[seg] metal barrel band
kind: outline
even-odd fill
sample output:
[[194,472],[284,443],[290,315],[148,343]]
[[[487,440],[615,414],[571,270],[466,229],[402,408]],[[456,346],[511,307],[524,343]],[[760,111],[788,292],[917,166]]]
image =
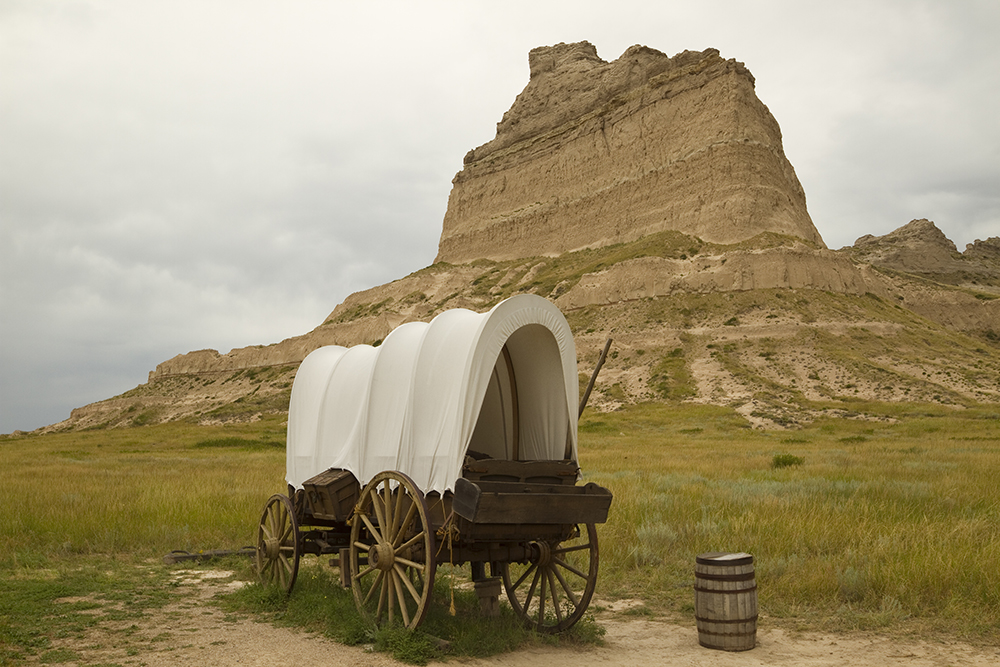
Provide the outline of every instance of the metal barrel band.
[[[696,620],[704,623],[723,624],[736,624],[756,622],[759,616],[755,613],[753,616],[745,618],[735,619],[710,619],[695,615]],[[727,634],[725,633],[719,633],[707,632],[707,634]]]
[[731,594],[735,594],[752,592],[757,590],[757,586],[755,582],[754,586],[732,590],[723,590],[711,588],[706,588],[695,585],[694,590],[697,592],[708,593]]
[[730,582],[751,581],[755,579],[755,573],[751,571],[750,573],[734,574],[716,574],[696,572],[696,579],[712,581]]

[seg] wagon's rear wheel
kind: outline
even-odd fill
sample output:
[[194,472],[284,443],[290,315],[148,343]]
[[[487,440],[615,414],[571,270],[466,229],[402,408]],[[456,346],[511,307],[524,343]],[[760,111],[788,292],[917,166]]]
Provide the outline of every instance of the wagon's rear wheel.
[[500,570],[508,600],[514,610],[528,626],[540,632],[553,633],[569,629],[582,617],[589,605],[596,585],[599,560],[597,536],[595,524],[586,524],[584,531],[578,526],[570,538],[561,542],[540,541],[531,543],[532,554],[526,563],[501,563]]
[[367,619],[379,626],[398,622],[410,629],[416,628],[424,618],[432,593],[436,566],[434,549],[435,537],[429,521],[427,504],[424,495],[409,477],[399,472],[387,471],[376,475],[364,488],[352,519],[350,554],[351,587],[359,610]]
[[294,585],[297,575],[301,553],[297,519],[291,502],[288,497],[277,493],[269,499],[262,514],[258,528],[256,554],[256,565],[259,578],[264,584],[275,584],[289,593]]

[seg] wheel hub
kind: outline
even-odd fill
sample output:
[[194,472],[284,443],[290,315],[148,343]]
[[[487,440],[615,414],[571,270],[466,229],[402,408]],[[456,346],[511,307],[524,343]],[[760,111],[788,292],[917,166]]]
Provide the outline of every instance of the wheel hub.
[[280,553],[280,541],[276,538],[269,538],[264,540],[264,547],[265,554],[268,560],[273,560],[277,559]]
[[536,556],[533,561],[538,567],[547,567],[551,562],[552,558],[550,545],[546,542],[540,541],[533,541],[530,544]]
[[395,555],[393,547],[389,544],[383,543],[375,546],[369,550],[369,565],[381,571],[386,572],[392,569],[395,561]]

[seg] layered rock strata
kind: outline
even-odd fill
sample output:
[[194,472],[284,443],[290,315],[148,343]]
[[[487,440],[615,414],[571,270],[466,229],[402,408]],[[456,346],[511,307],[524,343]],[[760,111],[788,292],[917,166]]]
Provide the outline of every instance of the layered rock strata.
[[582,248],[626,242],[663,230],[675,230],[712,242],[731,244],[768,231],[794,236],[825,247],[807,212],[804,191],[783,151],[779,125],[755,94],[753,77],[740,61],[722,59],[716,49],[681,53],[671,58],[653,49],[635,45],[610,64],[600,59],[591,43],[584,42],[534,49],[529,53],[530,81],[498,125],[496,138],[468,153],[463,170],[455,176],[436,261],[460,263],[482,258],[499,260],[535,255],[555,255]]
[[459,307],[482,311],[514,293],[531,292],[553,300],[567,316],[574,331],[582,373],[589,373],[607,337],[616,343],[590,404],[603,409],[638,400],[694,401],[734,406],[754,424],[789,425],[801,417],[803,400],[931,401],[964,406],[973,401],[1000,402],[1000,237],[974,242],[961,254],[932,222],[918,219],[882,237],[866,236],[840,251],[827,250],[807,215],[802,190],[782,151],[778,125],[753,93],[753,78],[740,62],[720,58],[717,51],[685,52],[672,58],[645,47],[633,47],[612,64],[603,62],[589,43],[534,49],[530,55],[531,81],[499,124],[496,139],[472,151],[455,181],[441,238],[439,263],[395,281],[350,295],[313,331],[271,345],[181,354],[156,366],[147,383],[116,397],[74,410],[70,419],[49,429],[131,425],[193,417],[208,424],[285,411],[296,366],[310,351],[324,345],[378,344],[395,326]]

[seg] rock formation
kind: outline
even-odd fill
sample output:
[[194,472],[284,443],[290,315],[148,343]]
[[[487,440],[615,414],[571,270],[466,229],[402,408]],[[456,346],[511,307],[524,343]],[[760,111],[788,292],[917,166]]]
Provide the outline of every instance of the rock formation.
[[866,235],[858,239],[849,250],[857,260],[880,268],[920,275],[949,284],[964,284],[1000,287],[1000,236],[968,244],[965,253],[959,253],[954,243],[932,222],[926,219],[915,220],[883,236]]
[[582,42],[534,49],[529,53],[530,81],[498,125],[495,139],[467,153],[463,170],[454,179],[436,261],[460,263],[482,258],[500,260],[535,255],[556,255],[582,248],[626,242],[663,230],[674,230],[711,242],[732,244],[769,231],[798,237],[825,248],[807,212],[804,192],[783,152],[779,125],[754,93],[754,78],[741,62],[721,58],[717,50],[686,51],[671,58],[653,49],[635,45],[610,64],[600,59],[591,43]]
[[810,404],[851,406],[853,401],[924,401],[958,405],[1000,402],[1000,237],[974,242],[962,254],[930,220],[916,220],[882,237],[866,236],[838,251],[826,249],[806,210],[804,194],[782,152],[779,126],[753,92],[753,78],[740,62],[722,59],[714,49],[669,57],[646,47],[633,47],[612,64],[602,61],[588,42],[534,49],[530,55],[530,82],[498,125],[496,139],[470,152],[451,192],[437,263],[398,280],[350,295],[313,331],[275,344],[234,350],[224,355],[210,349],[179,355],[158,365],[146,383],[115,398],[79,408],[59,428],[131,425],[193,417],[205,422],[240,420],[285,409],[298,362],[321,345],[377,344],[395,327],[457,306],[482,311],[514,293],[531,292],[551,299],[562,309],[574,330],[582,373],[590,373],[606,337],[616,341],[590,405],[602,410],[637,401],[691,401],[733,406],[757,426],[791,425],[809,417]]
[[960,268],[961,258],[954,243],[947,238],[932,222],[926,219],[914,220],[884,236],[866,235],[857,239],[853,247],[857,255],[865,261],[875,266],[910,272],[946,273]]

